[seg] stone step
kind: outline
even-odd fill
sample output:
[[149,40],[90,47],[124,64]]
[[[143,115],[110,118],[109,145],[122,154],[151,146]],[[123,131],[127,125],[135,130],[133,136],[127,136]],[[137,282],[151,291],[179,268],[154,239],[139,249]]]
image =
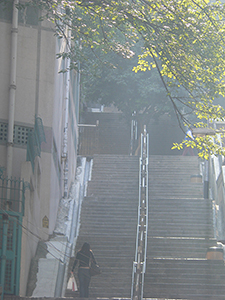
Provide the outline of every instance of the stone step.
[[[126,157],[122,157],[122,158],[115,157],[114,159],[108,160],[108,159],[96,161],[96,160],[94,157],[93,164],[93,168],[98,167],[95,171],[99,172],[103,169],[108,167],[108,166],[113,169],[117,168],[120,172],[121,169],[122,171],[130,168],[133,169],[137,169],[139,166],[139,160],[135,160],[132,158],[127,159]],[[102,168],[99,168],[100,167]]]
[[127,177],[127,179],[129,179],[138,180],[138,176],[137,167],[134,167],[134,169],[128,168],[124,170],[118,170],[118,168],[116,168],[114,169],[109,166],[105,166],[107,167],[100,169],[102,170],[96,171],[94,168],[92,175],[91,180],[99,180],[99,178],[102,179],[118,179],[122,180]]
[[[154,186],[155,184],[160,185],[166,184],[168,187],[168,185],[181,186],[188,186],[191,188],[197,186],[195,187],[199,187],[203,186],[203,182],[192,182],[191,176],[183,177],[185,176],[181,174],[177,174],[177,176],[171,176],[171,174],[167,176],[160,176],[159,174],[158,178],[156,175],[154,178],[150,176],[149,175],[148,185],[150,186]],[[100,179],[100,175],[99,178],[97,179]]]
[[[203,219],[201,215],[201,219],[198,219],[196,220],[195,216],[190,216],[189,218],[190,222],[186,221],[188,220],[182,221],[182,218],[171,218],[170,220],[161,218],[157,219],[157,218],[151,216],[151,213],[149,216],[149,220],[148,224],[152,229],[157,227],[164,228],[170,227],[170,228],[174,227],[175,230],[177,226],[184,228],[187,227],[191,228],[196,226],[202,229],[203,228],[213,227],[213,221],[211,220],[207,222],[208,216],[207,217],[206,215],[207,219]],[[189,223],[192,222],[191,224]]]
[[206,249],[199,249],[197,250],[181,248],[181,247],[177,249],[172,249],[158,250],[153,251],[150,249],[148,250],[148,254],[147,258],[152,259],[160,259],[158,258],[165,259],[173,259],[171,258],[178,259],[176,258],[184,259],[188,259],[186,258],[192,259],[196,258],[200,259],[204,259],[206,256]]
[[157,284],[157,283],[162,285],[167,284],[179,284],[189,285],[187,284],[193,285],[197,284],[201,285],[205,284],[206,285],[212,284],[214,285],[221,286],[221,284],[217,282],[223,280],[225,283],[225,274],[204,274],[204,277],[199,275],[198,273],[195,273],[199,270],[193,269],[191,274],[187,273],[186,274],[182,276],[182,274],[175,278],[170,276],[169,274],[160,275],[156,276],[153,274],[147,277],[146,278],[146,283],[149,284]]
[[126,173],[130,170],[133,174],[137,175],[137,171],[139,170],[139,163],[132,163],[134,164],[127,162],[120,162],[114,163],[116,162],[108,163],[102,162],[104,163],[98,163],[93,164],[93,174],[96,173],[96,174],[107,173],[108,171],[108,174],[110,169],[114,175],[114,173],[118,172],[118,174],[121,174]]
[[[131,198],[138,199],[138,194],[135,195],[131,193],[129,194],[130,193],[125,194],[121,194],[119,191],[118,193],[112,192],[103,192],[99,195],[97,191],[96,192],[94,191],[88,191],[88,196],[95,196],[97,197],[98,195],[102,197],[102,196],[107,197],[107,196],[110,197],[117,197],[121,199],[127,199],[128,197]],[[188,196],[190,196],[189,194]]]
[[[155,258],[163,258],[161,259],[170,258],[193,258],[191,259],[197,258],[202,259],[206,258],[206,255],[208,247],[207,246],[203,247],[204,246],[199,245],[199,247],[188,247],[184,244],[179,244],[181,245],[163,247],[160,248],[160,247],[159,243],[157,248],[157,244],[153,247],[150,246],[152,245],[148,245],[147,256],[148,259]],[[215,244],[211,244],[210,246],[215,246]]]
[[222,262],[218,260],[192,259],[194,260],[189,259],[185,260],[167,259],[163,260],[157,259],[150,259],[152,260],[148,260],[147,264],[150,269],[158,270],[156,271],[159,272],[163,272],[172,270],[173,271],[169,274],[175,276],[176,273],[181,274],[188,272],[194,268],[199,270],[197,274],[203,274],[207,269],[207,273],[213,271],[214,269],[216,273],[217,272],[219,271],[225,274],[225,267],[223,263],[220,263]]
[[203,248],[207,249],[208,247],[213,246],[216,244],[216,239],[212,238],[213,239],[205,238],[202,239],[198,238],[195,239],[190,237],[186,238],[182,237],[173,237],[167,238],[161,237],[155,238],[149,235],[148,236],[148,245],[147,249],[150,250],[156,250],[160,251],[164,249],[173,249],[175,250],[180,247],[184,247],[187,249],[196,249]]
[[[199,171],[198,168],[193,168],[192,166],[188,165],[183,169],[179,168],[174,168],[172,165],[167,168],[165,167],[157,167],[149,166],[148,169],[148,173],[149,177],[154,178],[152,179],[159,177],[161,173],[161,175],[166,177],[172,179],[172,177],[180,174],[183,174],[185,178],[189,178],[190,180],[190,176],[199,175]],[[126,163],[122,164],[122,163],[113,163],[109,164],[105,163],[99,164],[101,163],[97,164],[93,164],[93,176],[95,174],[94,173],[99,174],[109,173],[109,170],[112,171],[112,174],[117,174],[115,173],[121,174],[126,173],[129,171],[136,175],[139,170],[139,164],[130,164],[130,165]]]
[[[110,215],[110,218],[116,218],[120,219],[120,217],[128,218],[126,217],[130,214],[132,215],[136,214],[137,216],[137,212],[138,208],[136,204],[131,202],[130,200],[130,204],[124,205],[121,204],[119,205],[111,203],[112,204],[108,203],[104,205],[102,204],[98,205],[97,210],[96,208],[93,204],[85,206],[82,206],[83,211],[82,214],[89,215],[98,214],[96,215],[103,216],[109,214],[110,211],[116,211],[118,214],[118,216],[113,215],[115,216]],[[135,198],[133,202],[135,202],[136,199]],[[123,199],[124,198],[121,198],[121,202]],[[124,214],[125,212],[125,216]]]
[[190,178],[190,176],[197,175],[199,175],[199,169],[197,168],[193,168],[193,166],[189,165],[183,166],[183,168],[179,167],[174,167],[174,165],[170,164],[172,165],[156,166],[149,165],[148,170],[148,175],[153,178],[155,178],[161,174],[163,178],[164,176],[172,179],[172,177],[181,174],[183,174],[185,178]]
[[[121,234],[125,236],[134,236],[136,234],[136,230],[131,231],[133,230],[127,231],[126,229],[122,230],[121,228],[121,230],[115,229],[116,230],[111,230],[106,234],[103,229],[99,228],[97,230],[95,229],[93,230],[85,228],[82,228],[82,234],[83,234],[87,235],[88,233],[91,234],[95,234],[97,232],[104,236],[105,235],[120,236]],[[204,237],[205,235],[203,234],[200,236]],[[189,234],[185,235],[188,236],[188,235]],[[195,236],[194,234],[193,236]],[[169,237],[169,234],[168,235]]]
[[190,204],[185,205],[181,203],[174,204],[170,203],[166,204],[161,204],[156,205],[151,202],[152,198],[149,201],[149,213],[150,213],[154,216],[156,213],[163,217],[166,213],[168,217],[169,216],[174,217],[178,214],[183,212],[183,214],[190,215],[195,212],[195,214],[199,215],[199,217],[201,213],[205,213],[205,215],[210,216],[208,217],[212,216],[212,207],[211,205],[203,204],[202,206],[200,202],[199,206],[197,203],[192,205]]
[[197,204],[195,205],[203,204],[212,205],[212,200],[208,199],[198,198],[188,198],[180,197],[179,199],[175,198],[172,197],[172,198],[167,197],[167,198],[158,199],[154,201],[154,199],[151,199],[151,203],[157,205],[162,205],[163,203],[166,204],[170,205],[174,203],[175,205],[179,204],[180,205],[184,204],[185,205],[189,205]]
[[94,154],[93,157],[95,161],[95,162],[99,161],[101,162],[105,160],[108,161],[113,160],[111,161],[115,161],[115,158],[117,162],[120,159],[122,159],[133,161],[139,160],[139,157],[137,156],[123,155],[115,154],[117,155],[109,154]]
[[[152,221],[156,221],[158,220],[163,223],[167,223],[166,222],[170,223],[176,221],[183,221],[184,224],[186,220],[188,223],[190,221],[194,220],[195,223],[201,223],[203,220],[205,224],[209,223],[210,219],[212,223],[212,212],[206,212],[208,211],[204,208],[200,208],[196,209],[192,208],[188,212],[187,208],[184,210],[182,210],[182,207],[178,208],[178,212],[180,212],[180,216],[179,214],[174,214],[173,211],[169,212],[168,210],[167,215],[159,210],[161,208],[156,208],[150,207],[149,210],[149,221],[154,220]],[[186,216],[189,220],[182,219]],[[212,208],[208,208],[209,210]]]
[[[133,232],[129,233],[131,232],[122,232],[122,234],[119,232],[114,231],[116,232],[111,232],[110,235],[111,237],[116,239],[117,237],[118,239],[122,236],[121,235],[126,238],[130,238],[134,237]],[[109,234],[105,232],[101,231],[103,232],[94,232],[95,235],[98,236],[100,237],[98,238],[103,238],[103,239],[107,237],[108,235],[109,237]],[[91,230],[89,231],[83,231],[81,232],[82,236],[86,236],[87,237],[94,234],[93,233]],[[135,231],[135,238],[136,236],[136,229]]]
[[167,298],[174,299],[193,299],[191,300],[203,299],[201,300],[208,299],[214,300],[220,299],[224,299],[225,288],[223,286],[213,285],[209,284],[208,286],[203,284],[201,285],[195,284],[197,285],[191,285],[189,284],[185,285],[179,284],[171,286],[168,284],[151,284],[153,285],[149,285],[149,290],[144,290],[144,298],[152,298],[156,299],[160,298],[169,299]]
[[166,184],[162,182],[163,183],[152,183],[148,185],[149,190],[149,194],[151,194],[153,191],[158,193],[159,192],[166,192],[171,191],[175,192],[175,193],[179,191],[180,192],[185,191],[183,192],[188,192],[192,195],[194,191],[202,192],[203,188],[202,184],[196,184],[194,185],[189,183],[181,185],[176,183],[172,184]]
[[[92,182],[88,187],[88,191],[94,192],[93,191],[99,191],[99,195],[100,194],[106,190],[108,190],[105,192],[112,190],[114,195],[114,191],[126,194],[131,192],[135,192],[138,193],[138,185],[135,183],[114,183],[106,182],[108,183],[101,182],[103,183]],[[125,191],[126,189],[126,193]]]
[[151,235],[155,237],[161,236],[168,237],[178,237],[176,236],[185,237],[189,237],[204,238],[210,236],[208,237],[213,237],[214,233],[211,229],[210,231],[202,230],[202,231],[200,230],[196,232],[187,231],[183,230],[175,230],[177,231],[171,230],[166,231],[164,230],[156,230],[158,231],[151,232]]
[[[115,236],[107,236],[95,235],[95,236],[88,234],[89,235],[82,234],[82,236],[80,235],[77,241],[77,246],[76,244],[77,249],[81,249],[82,244],[88,240],[90,244],[93,251],[100,249],[103,251],[112,249],[116,249],[119,251],[121,248],[121,252],[126,249],[127,251],[135,246],[136,236],[119,236],[121,237]],[[133,247],[130,246],[132,245]]]
[[179,155],[181,156],[173,155],[150,155],[149,158],[149,162],[155,162],[159,163],[164,162],[177,162],[181,163],[182,166],[185,162],[197,164],[199,160],[197,156],[184,156],[186,157]]
[[149,209],[148,207],[149,215],[152,218],[157,218],[157,214],[158,215],[158,219],[164,219],[162,220],[169,219],[182,219],[182,217],[187,216],[185,217],[193,216],[197,218],[199,216],[200,220],[202,215],[203,216],[207,219],[205,220],[211,219],[213,213],[212,212],[212,207],[209,205],[192,205],[194,206],[188,205],[186,206],[181,204],[177,204],[177,206],[172,204],[170,205],[165,205],[159,206],[161,205],[155,205],[151,204],[151,200],[150,198]]
[[[95,223],[106,223],[106,224],[110,222],[114,224],[117,221],[121,219],[124,223],[131,222],[135,221],[131,219],[135,218],[137,222],[138,215],[137,210],[138,209],[132,208],[127,208],[127,213],[125,208],[120,208],[116,209],[115,207],[108,206],[110,207],[103,207],[105,208],[101,210],[103,211],[96,211],[94,210],[88,211],[88,208],[83,211],[80,218],[87,219],[87,222],[91,221],[93,223],[92,218],[95,218]],[[112,214],[108,216],[109,212],[110,210]],[[114,214],[113,213],[117,214],[117,218]]]
[[[179,220],[184,221],[183,217],[188,216],[188,218],[196,219],[195,220],[197,223],[203,219],[203,220],[208,223],[207,219],[211,219],[212,215],[212,212],[208,212],[205,208],[199,208],[195,210],[193,207],[190,211],[190,214],[188,210],[188,214],[187,215],[187,210],[186,208],[184,212],[181,207],[177,212],[175,212],[173,211],[165,213],[165,211],[160,211],[160,207],[158,207],[158,210],[155,206],[154,208],[150,206],[149,211],[149,218],[155,220],[160,220],[168,222],[172,222],[175,220]],[[207,209],[211,209],[210,207]],[[192,213],[193,211],[193,215]]]
[[[84,202],[83,201],[82,208],[86,208],[90,207],[91,209],[96,207],[96,211],[97,210],[97,206],[100,207],[105,207],[105,206],[122,208],[126,209],[130,207],[131,209],[137,206],[135,205],[138,204],[138,200],[137,200],[133,198],[127,198],[126,202],[122,199],[124,198],[118,198],[110,197],[108,201],[103,199],[108,199],[105,197],[100,197],[99,195],[98,200],[94,201],[90,201]],[[102,199],[104,200],[101,200]]]
[[[124,216],[124,211],[120,211],[122,212],[116,217],[112,215],[108,216],[106,215],[107,213],[107,209],[103,215],[99,214],[95,214],[94,212],[91,214],[83,215],[82,213],[81,218],[83,219],[81,220],[86,219],[87,216],[91,217],[87,220],[84,221],[88,222],[85,224],[89,224],[93,222],[91,218],[94,217],[96,217],[95,218],[94,222],[95,226],[108,226],[110,223],[110,227],[119,221],[120,221],[121,225],[126,225],[133,224],[134,222],[133,218],[135,218],[137,223],[137,215],[136,211],[127,213],[125,217]],[[112,211],[110,212],[116,212],[116,210]]]
[[198,192],[190,193],[190,191],[183,192],[181,191],[177,193],[175,192],[170,192],[164,191],[166,192],[161,191],[159,192],[153,192],[149,193],[149,199],[151,200],[152,198],[159,199],[163,197],[166,198],[167,196],[171,198],[171,197],[176,198],[181,198],[182,196],[188,198],[194,197],[193,198],[199,197],[199,198],[203,197],[203,192]]
[[[160,221],[156,222],[153,222],[155,221],[151,220],[148,225],[149,227],[148,226],[149,231],[154,230],[158,231],[159,230],[166,230],[164,231],[172,230],[177,231],[177,227],[179,226],[179,230],[201,230],[212,230],[213,222],[207,223],[194,223],[190,224],[189,222],[177,222],[171,223],[173,222],[167,223],[169,222],[164,222],[163,225]],[[107,226],[106,222],[101,225],[101,223],[98,224],[101,226]]]
[[[132,223],[132,221],[128,223],[112,224],[114,223],[98,223],[98,224],[94,222],[93,223],[91,226],[90,230],[93,232],[94,231],[100,230],[104,230],[109,232],[113,232],[119,230],[120,230],[123,232],[125,231],[130,232],[136,230],[136,224]],[[88,227],[89,229],[91,223],[87,223],[89,224],[81,224],[81,227],[83,231],[88,230]]]

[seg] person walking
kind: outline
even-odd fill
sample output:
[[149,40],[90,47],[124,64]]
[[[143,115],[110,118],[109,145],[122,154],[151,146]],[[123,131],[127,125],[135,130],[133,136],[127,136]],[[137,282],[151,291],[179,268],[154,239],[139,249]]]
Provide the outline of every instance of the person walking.
[[[196,156],[195,155],[193,148],[190,146],[186,146],[183,152],[182,156],[185,156],[189,154],[192,156]],[[186,133],[185,140],[190,141],[194,141],[194,138],[192,134],[191,128],[189,127]]]
[[75,269],[75,268],[78,262],[78,272],[79,286],[80,298],[88,298],[89,296],[89,286],[91,278],[90,273],[90,267],[89,269],[90,264],[90,260],[92,260],[96,265],[96,261],[95,259],[89,243],[85,242],[79,251],[77,252],[75,260],[72,269],[73,274]]

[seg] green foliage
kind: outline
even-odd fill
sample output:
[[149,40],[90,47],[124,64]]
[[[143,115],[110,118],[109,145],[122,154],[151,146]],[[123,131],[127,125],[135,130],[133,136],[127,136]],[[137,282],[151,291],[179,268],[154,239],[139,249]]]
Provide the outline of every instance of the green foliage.
[[[151,86],[146,83],[148,78],[153,79],[152,75],[140,76],[135,84],[140,86],[135,89],[126,89],[126,80],[132,77],[142,71],[151,74],[154,69],[158,72],[163,86],[179,121],[182,128],[183,123],[188,125],[192,123],[189,115],[193,114],[201,121],[195,126],[202,126],[202,121],[210,119],[223,120],[225,115],[222,107],[214,104],[214,99],[225,95],[225,5],[219,1],[199,0],[139,0],[133,1],[115,0],[82,0],[78,1],[60,0],[31,0],[29,1],[43,10],[43,17],[55,22],[58,36],[65,38],[65,24],[71,28],[74,43],[69,54],[72,60],[71,67],[75,67],[78,60],[86,67],[82,70],[87,72],[94,60],[85,55],[91,51],[96,58],[95,65],[97,60],[101,61],[103,54],[113,52],[130,59],[134,55],[133,46],[139,41],[137,45],[143,45],[139,52],[139,59],[137,64],[132,66],[133,74],[128,76],[128,71],[119,72],[119,66],[123,64],[122,58],[118,65],[117,72],[113,74],[112,69],[107,73],[106,69],[101,67],[97,76],[101,76],[101,82],[90,79],[90,87],[97,84],[100,92],[97,96],[97,89],[93,90],[93,98],[109,99],[103,101],[112,101],[121,109],[137,107],[141,111],[152,107],[153,100],[145,96],[150,94]],[[220,149],[214,147],[207,138],[195,140],[195,146],[205,158],[209,152],[219,153]],[[112,90],[120,86],[121,96],[115,95],[118,100],[108,97]],[[128,92],[136,90],[135,101],[130,101],[131,97]],[[113,85],[103,91],[103,85],[111,82]],[[180,149],[184,143],[175,146]],[[125,90],[129,91],[124,95]],[[112,59],[112,64],[116,65]],[[156,101],[160,101],[159,97]]]
[[119,110],[124,112],[129,119],[133,111],[140,112],[156,118],[160,115],[172,111],[172,106],[168,98],[167,98],[165,90],[157,73],[157,71],[149,73],[139,72],[141,73],[136,73],[132,72],[132,68],[137,61],[136,55],[129,59],[125,59],[120,55],[111,53],[103,58],[109,63],[100,63],[93,57],[93,63],[91,68],[88,68],[88,72],[82,74],[82,94],[85,102],[100,103],[108,106],[113,103]]
[[208,159],[210,155],[214,154],[215,155],[225,155],[225,151],[224,147],[221,146],[221,139],[225,137],[225,133],[223,132],[219,132],[221,133],[214,136],[213,137],[209,135],[203,136],[198,136],[193,140],[184,140],[180,143],[174,143],[172,149],[176,149],[181,150],[185,148],[185,147],[189,147],[197,149],[198,155],[200,158],[204,159]]

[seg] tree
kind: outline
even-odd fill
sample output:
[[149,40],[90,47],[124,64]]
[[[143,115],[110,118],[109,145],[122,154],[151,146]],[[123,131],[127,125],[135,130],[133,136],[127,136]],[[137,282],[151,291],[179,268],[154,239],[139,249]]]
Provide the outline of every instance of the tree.
[[[45,11],[45,17],[57,23],[57,32],[60,37],[64,35],[63,24],[69,24],[73,33],[74,46],[71,50],[71,56],[74,62],[78,60],[88,60],[84,55],[84,48],[90,49],[97,57],[99,49],[103,54],[112,51],[128,58],[134,55],[132,48],[139,40],[143,46],[143,51],[139,58],[138,65],[133,67],[133,72],[157,70],[167,94],[172,104],[181,127],[183,123],[197,127],[207,126],[206,119],[224,120],[224,109],[219,105],[212,104],[216,97],[225,95],[225,83],[224,79],[225,69],[224,33],[225,29],[224,18],[224,5],[219,1],[212,2],[208,0],[135,0],[131,1],[113,0],[71,1],[67,0],[31,0],[30,2]],[[203,147],[204,151],[199,152],[206,158],[209,152],[218,153],[225,153],[220,147],[214,149],[209,139],[205,138],[204,142],[198,147]],[[192,124],[187,114],[195,113],[200,122]],[[182,147],[183,143],[175,145],[175,147]],[[178,108],[181,103],[184,109]]]
[[138,59],[136,53],[132,58],[128,59],[124,58],[120,55],[113,53],[109,53],[105,58],[108,64],[101,63],[93,57],[92,61],[91,70],[88,67],[88,72],[83,73],[82,79],[82,94],[85,102],[100,103],[108,106],[112,104],[125,114],[129,120],[134,111],[139,112],[143,115],[146,114],[156,119],[162,114],[172,112],[172,106],[169,100],[156,70],[152,72],[142,72],[136,73],[131,71],[136,64]]

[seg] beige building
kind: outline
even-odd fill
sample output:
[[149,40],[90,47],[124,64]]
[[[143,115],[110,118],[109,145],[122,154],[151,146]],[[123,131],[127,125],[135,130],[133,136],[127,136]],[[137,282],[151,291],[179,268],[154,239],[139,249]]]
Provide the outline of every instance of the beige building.
[[[56,59],[56,53],[67,50],[67,40],[59,39],[54,35],[54,25],[47,22],[39,22],[38,11],[31,7],[18,11],[15,6],[20,1],[14,0],[14,9],[12,9],[13,1],[6,1],[7,5],[0,3],[0,143],[0,232],[1,239],[0,254],[2,258],[1,269],[1,282],[5,294],[26,295],[26,288],[31,259],[35,254],[38,241],[42,240],[47,241],[54,231],[60,198],[67,198],[71,186],[75,177],[78,134],[79,93],[79,73],[73,70],[66,73],[59,73],[60,70],[68,66],[69,60]],[[7,232],[7,239],[4,239],[4,232]],[[7,257],[4,261],[4,253]]]

